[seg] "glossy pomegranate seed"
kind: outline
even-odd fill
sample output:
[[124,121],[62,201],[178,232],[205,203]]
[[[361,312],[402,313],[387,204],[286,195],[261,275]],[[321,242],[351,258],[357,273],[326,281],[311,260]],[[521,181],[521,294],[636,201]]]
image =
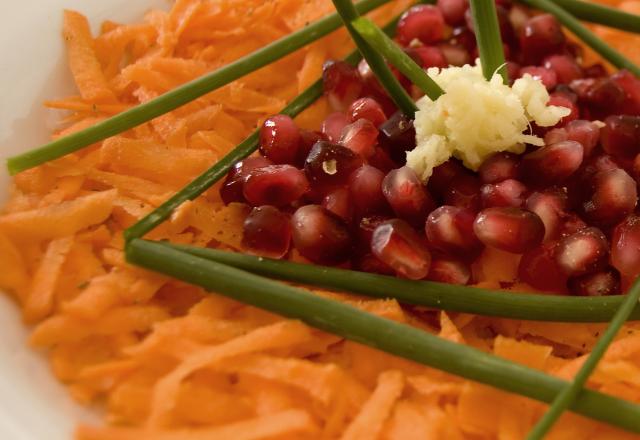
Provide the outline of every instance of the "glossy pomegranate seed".
[[363,254],[370,252],[370,246],[374,231],[379,225],[392,219],[387,216],[378,216],[365,217],[361,219],[356,230],[356,234],[358,249],[360,251],[364,250]]
[[457,285],[467,285],[471,279],[471,271],[469,265],[460,260],[448,258],[434,258],[431,263],[430,270],[427,279],[431,281]]
[[368,119],[360,119],[344,127],[339,143],[365,158],[368,158],[374,154],[378,136],[378,130]]
[[266,119],[260,131],[260,152],[266,157],[277,164],[294,164],[298,156],[300,145],[302,141],[300,131],[295,123],[289,116],[280,114]]
[[270,165],[270,166],[259,168],[252,171],[245,180],[243,188],[243,194],[248,203],[253,206],[270,205],[281,207],[289,205],[299,200],[309,190],[309,183],[306,176],[301,170],[289,165]]
[[479,213],[474,223],[474,231],[479,240],[486,245],[505,251],[518,254],[523,253],[539,245],[544,237],[545,231],[543,222],[537,215],[527,210],[516,208],[488,208]]
[[519,165],[519,156],[512,153],[505,152],[501,152],[493,155],[484,161],[478,171],[481,181],[486,184],[491,184],[510,179],[518,179],[520,175]]
[[382,147],[378,146],[375,150],[373,155],[368,159],[368,163],[386,173],[391,171],[399,166],[398,162],[392,159],[388,152]]
[[276,208],[272,206],[254,207],[245,220],[243,231],[243,245],[250,254],[278,259],[283,257],[288,253],[291,241],[291,225],[289,216],[281,212]]
[[596,63],[589,66],[583,67],[584,76],[587,78],[600,78],[608,75],[608,73],[605,67],[600,63]]
[[466,174],[457,177],[456,179],[452,180],[444,195],[444,200],[445,204],[467,208],[474,210],[479,210],[481,206],[481,198],[480,193],[481,183],[479,179],[473,175]]
[[387,118],[380,104],[372,98],[365,97],[367,98],[361,98],[353,102],[349,109],[349,113],[351,122],[355,122],[361,119],[367,120],[377,127],[386,121]]
[[533,77],[534,79],[539,80],[544,84],[547,90],[551,90],[557,85],[558,81],[557,75],[555,71],[551,69],[545,67],[537,66],[527,66],[521,68],[518,73],[518,77],[522,77],[527,74]]
[[382,191],[382,183],[385,177],[383,172],[372,166],[368,165],[364,165],[358,169],[350,176],[349,183],[349,189],[352,201],[354,205],[356,214],[360,217],[369,216],[373,214],[383,213],[388,210],[387,202]]
[[443,17],[447,24],[451,26],[456,26],[464,23],[465,17],[465,13],[469,6],[468,0],[437,0],[437,6],[441,12]]
[[436,46],[419,46],[417,47],[411,47],[405,50],[420,67],[425,68],[435,67],[442,68],[449,66],[441,49]]
[[407,46],[415,39],[419,40],[424,44],[428,44],[436,42],[442,39],[444,35],[445,24],[443,15],[437,7],[430,5],[418,5],[411,8],[403,14],[398,23],[397,28],[397,36],[400,44]]
[[567,278],[560,270],[555,260],[555,252],[558,242],[552,241],[543,244],[532,249],[523,254],[519,264],[518,273],[520,280],[539,290],[551,292],[561,293],[565,291]]
[[567,84],[574,80],[579,79],[583,77],[583,73],[582,69],[578,64],[575,59],[567,55],[553,55],[546,58],[543,63],[544,67],[555,72],[559,83]]
[[345,111],[353,101],[360,97],[364,86],[356,68],[343,61],[327,61],[323,67],[323,82],[324,92],[332,108],[337,111]]
[[611,261],[613,266],[624,275],[633,279],[640,275],[640,216],[634,214],[628,217],[615,228],[612,236],[611,253]]
[[323,134],[320,132],[305,130],[300,130],[301,142],[297,158],[294,164],[298,167],[303,167],[306,159],[316,142],[323,140],[326,140]]
[[605,152],[614,156],[626,159],[633,159],[636,155],[640,153],[640,116],[619,115],[621,116],[610,116],[604,121],[605,125],[602,129],[602,145]]
[[570,292],[575,295],[584,296],[601,296],[616,295],[621,293],[620,274],[614,269],[609,268],[602,271],[597,272],[570,279],[568,285]]
[[583,204],[583,208],[586,219],[599,225],[607,226],[611,226],[617,223],[623,219],[635,209],[637,202],[637,190],[636,183],[633,178],[622,169],[616,169],[612,170],[599,172],[594,176],[593,183],[593,187],[594,191],[590,199]]
[[423,279],[428,275],[431,261],[431,256],[423,240],[410,225],[403,221],[398,219],[394,219],[383,223],[376,228],[373,234],[371,244],[371,250],[374,255],[383,262],[394,269],[400,276],[412,279]]
[[587,223],[583,220],[576,214],[571,212],[566,214],[560,226],[559,233],[560,237],[566,237],[574,234],[588,227]]
[[560,128],[554,128],[547,133],[544,138],[547,145],[567,140],[570,140],[578,142],[583,146],[585,157],[589,157],[599,142],[600,136],[600,127],[591,121],[583,120],[576,120],[569,123],[564,127]]
[[521,65],[513,61],[507,61],[506,63],[506,67],[509,79],[509,85],[512,85],[516,78],[517,79],[520,75]]
[[606,237],[598,228],[590,227],[581,230],[560,240],[555,252],[555,258],[560,270],[568,276],[578,276],[594,272],[603,268],[606,264],[608,257],[609,246]]
[[580,167],[583,161],[584,149],[580,143],[573,141],[564,141],[542,147],[524,156],[521,162],[521,168],[525,181],[540,185],[548,185],[562,182],[576,172]]
[[466,51],[471,52],[476,49],[477,43],[475,34],[465,25],[456,27],[452,30],[451,37],[449,40],[450,44],[464,48]]
[[337,112],[329,115],[323,122],[321,126],[321,130],[324,136],[331,142],[335,143],[339,142],[343,131],[345,127],[349,125],[349,120],[345,114]]
[[301,255],[315,263],[332,265],[341,263],[347,260],[351,252],[352,242],[346,225],[337,217],[318,205],[307,205],[300,208],[292,215],[292,238],[295,247]]
[[367,253],[362,255],[358,255],[353,259],[352,263],[354,267],[358,270],[365,272],[383,275],[396,275],[394,270],[371,253]]
[[427,185],[430,193],[438,197],[443,197],[449,187],[451,182],[461,176],[467,175],[468,173],[461,163],[455,159],[451,159],[446,162],[434,168],[432,176],[429,179]]
[[495,207],[521,207],[524,205],[527,195],[527,189],[525,185],[518,181],[513,179],[509,179],[493,184],[486,184],[482,186],[480,190],[482,205],[484,208]]
[[471,62],[471,56],[468,50],[463,46],[456,44],[443,43],[438,46],[442,52],[448,65],[457,66],[462,66]]
[[460,256],[473,258],[481,250],[482,245],[475,235],[473,228],[476,215],[474,211],[454,206],[441,206],[429,214],[425,227],[426,236],[431,246],[444,252]]
[[306,160],[304,169],[310,182],[313,187],[324,191],[328,191],[347,184],[350,174],[362,165],[363,161],[361,157],[348,148],[338,145],[323,141],[320,141],[315,144]]
[[243,187],[245,180],[249,173],[255,169],[273,165],[273,162],[268,159],[261,156],[254,157],[250,157],[236,163],[227,176],[220,190],[220,194],[221,198],[226,205],[235,202],[244,202]]
[[578,106],[569,98],[561,94],[553,93],[550,97],[548,104],[550,106],[555,106],[564,107],[568,108],[571,112],[570,114],[562,118],[558,125],[561,126],[566,124],[579,118],[580,115]]
[[634,115],[640,115],[640,80],[635,75],[624,69],[617,72],[611,76],[612,81],[613,81],[623,89],[625,97],[623,104],[616,113]]
[[415,131],[412,120],[408,119],[402,112],[397,112],[379,127],[381,137],[386,145],[397,150],[406,151],[415,148]]
[[531,64],[537,64],[546,56],[562,52],[566,43],[566,39],[560,24],[554,16],[550,14],[542,14],[530,18],[525,24],[520,37],[520,45],[525,61]]
[[406,166],[392,171],[384,178],[382,186],[383,193],[396,215],[416,227],[419,227],[423,225],[427,216],[435,207],[435,203],[414,171],[410,168]]
[[562,224],[567,208],[567,193],[561,189],[551,189],[540,192],[535,192],[529,196],[526,202],[526,208],[530,211],[538,215],[544,224],[545,228],[545,232],[544,241],[548,241],[555,238],[559,235]]
[[610,78],[601,78],[597,79],[576,80],[571,83],[571,88],[576,91],[581,102],[589,112],[592,118],[604,118],[612,114],[617,114],[624,103],[625,99],[625,94],[624,89]]
[[347,223],[351,223],[354,213],[354,209],[350,193],[347,188],[340,188],[327,194],[322,201],[322,206],[329,211]]

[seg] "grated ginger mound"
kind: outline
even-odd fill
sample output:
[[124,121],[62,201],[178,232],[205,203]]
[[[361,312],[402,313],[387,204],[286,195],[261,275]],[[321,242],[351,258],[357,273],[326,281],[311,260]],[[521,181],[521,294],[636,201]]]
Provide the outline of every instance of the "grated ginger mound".
[[[348,34],[342,30],[272,65],[122,135],[16,176],[12,195],[0,215],[0,289],[12,295],[28,324],[34,326],[29,343],[47,354],[53,373],[76,401],[103,414],[103,425],[77,427],[76,440],[172,440],[265,439],[439,440],[522,439],[546,408],[541,404],[410,362],[127,264],[123,254],[122,230],[141,218],[248,135],[258,124],[320,76],[325,59],[342,57],[350,46]],[[159,94],[256,49],[332,11],[330,0],[176,0],[169,11],[152,10],[137,24],[104,23],[96,36],[91,35],[86,17],[71,11],[65,12],[64,33],[78,95],[46,103],[65,112],[64,126],[53,136],[74,132]],[[344,301],[370,313],[412,325],[458,343],[464,343],[563,378],[573,377],[605,325],[527,322],[401,307],[397,302],[315,290],[317,294]],[[149,238],[241,251],[241,231],[247,208],[241,205],[223,206],[215,186],[203,196],[182,206]],[[628,322],[589,382],[589,387],[640,403],[640,324]],[[501,282],[512,283],[517,275],[517,258],[502,252],[487,249],[472,271],[483,287],[498,288]],[[639,438],[568,413],[555,427],[548,439],[626,439]],[[324,99],[296,119],[305,128],[316,129],[329,111]],[[408,8],[409,0],[397,0],[373,14],[380,23]],[[527,286],[515,284],[514,290],[527,290]]]
[[479,61],[475,66],[450,67],[442,69],[434,68],[428,69],[428,73],[446,93],[434,102],[427,95],[417,102],[419,110],[416,114],[415,122],[417,147],[407,154],[407,163],[425,181],[430,177],[434,168],[452,157],[460,159],[467,168],[476,171],[485,159],[496,152],[508,151],[519,154],[523,152],[526,144],[542,146],[544,140],[528,133],[531,121],[543,127],[555,125],[563,117],[569,114],[569,109],[548,105],[549,95],[543,84],[528,74],[514,82],[512,87],[505,85],[500,75],[495,74],[490,81],[485,81]]

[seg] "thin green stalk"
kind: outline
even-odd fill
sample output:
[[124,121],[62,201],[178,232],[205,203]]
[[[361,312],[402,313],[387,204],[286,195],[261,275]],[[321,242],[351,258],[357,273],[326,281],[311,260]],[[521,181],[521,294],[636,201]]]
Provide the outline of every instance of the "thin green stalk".
[[[527,440],[542,440],[562,414],[565,411],[573,405],[582,395],[584,391],[583,387],[619,331],[635,309],[640,299],[640,278],[635,282],[618,311],[617,311],[610,324],[597,343],[581,368],[576,375],[572,383],[559,393],[546,413],[529,434]],[[638,423],[640,426],[640,419]]]
[[[12,175],[66,155],[144,123],[173,110],[260,68],[265,66],[327,35],[340,27],[342,22],[338,14],[332,14],[298,31],[284,37],[215,71],[194,80],[145,103],[118,114],[108,119],[76,133],[63,137],[38,148],[8,159],[7,166],[10,174]],[[363,0],[355,6],[360,13],[366,13],[390,1],[388,0]]]
[[605,42],[587,28],[570,13],[559,5],[549,0],[517,0],[532,8],[536,8],[552,14],[565,26],[585,43],[601,55],[605,59],[613,65],[620,69],[626,69],[632,72],[636,76],[640,77],[640,68],[630,60]]
[[635,33],[640,33],[640,16],[607,6],[588,1],[576,0],[554,0],[554,2],[579,19],[585,21]]
[[470,4],[476,38],[480,56],[484,77],[489,81],[497,71],[502,77],[505,84],[509,83],[504,52],[498,19],[494,0],[470,0]]
[[351,0],[332,0],[335,7],[343,21],[358,49],[381,84],[395,103],[409,118],[413,118],[417,108],[413,100],[407,93],[398,80],[394,75],[380,54],[362,38],[352,26],[353,21],[359,18],[359,14]]
[[352,22],[352,26],[359,34],[370,46],[375,48],[381,55],[404,74],[411,82],[417,86],[433,101],[437,100],[444,92],[436,82],[419,66],[415,62],[411,57],[396,45],[394,41],[390,38],[370,20],[365,18],[360,18]]
[[[260,275],[276,279],[379,298],[394,298],[402,303],[423,306],[443,310],[526,320],[562,322],[608,322],[616,312],[624,300],[625,296],[593,297],[579,297],[496,291],[485,289],[422,281],[418,281],[335,268],[255,257],[237,253],[162,242],[162,245],[200,257]],[[632,318],[640,320],[640,305],[633,310]]]
[[[157,243],[136,239],[128,243],[126,253],[129,262],[201,287],[205,289],[292,319],[298,319],[314,327],[395,355],[472,380],[548,403],[567,386],[567,382],[544,373],[462,344],[457,344],[427,333],[417,328],[373,315],[341,302],[316,295],[306,290],[285,285],[254,274],[185,253]],[[590,390],[585,390],[581,399],[573,405],[572,410],[577,413],[640,434],[640,406]]]

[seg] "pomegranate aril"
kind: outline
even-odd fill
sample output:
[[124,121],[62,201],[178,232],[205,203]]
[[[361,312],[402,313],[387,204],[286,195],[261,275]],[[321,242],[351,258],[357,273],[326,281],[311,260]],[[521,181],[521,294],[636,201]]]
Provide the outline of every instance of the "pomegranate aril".
[[526,202],[526,208],[530,211],[538,215],[544,224],[545,228],[544,242],[555,238],[559,235],[562,224],[567,208],[567,193],[561,189],[552,189],[539,192],[535,192],[529,196]]
[[545,230],[542,220],[535,214],[527,210],[516,208],[488,208],[480,212],[476,218],[473,227],[476,236],[484,244],[507,252],[521,254],[539,245],[544,238]]
[[338,218],[322,207],[317,205],[306,205],[296,210],[291,220],[293,244],[301,255],[315,263],[333,265],[342,263],[349,258],[352,248],[352,241],[346,225]]
[[361,253],[365,253],[370,252],[371,241],[375,230],[379,225],[392,219],[386,216],[371,216],[362,218],[359,223],[356,230],[356,234],[358,250]]
[[539,79],[548,90],[552,90],[557,85],[558,81],[557,75],[555,71],[545,67],[537,66],[525,66],[520,69],[518,73],[518,77],[522,77],[527,74],[528,74],[538,81]]
[[320,141],[325,139],[324,135],[320,132],[305,130],[300,130],[301,142],[297,157],[295,163],[296,167],[303,167],[306,159],[316,142]]
[[471,52],[475,50],[477,45],[476,36],[466,25],[464,26],[455,27],[452,31],[449,41],[450,44],[464,48],[466,51]]
[[365,158],[368,158],[374,154],[378,136],[378,129],[368,119],[360,119],[344,127],[339,143]]
[[327,194],[322,201],[322,206],[329,211],[340,218],[347,223],[351,223],[354,213],[350,192],[347,188],[340,188]]
[[423,279],[428,275],[431,261],[431,256],[423,240],[411,226],[402,220],[395,219],[383,223],[376,228],[373,234],[371,242],[371,250],[374,255],[383,262],[395,270],[399,276],[411,279]]
[[448,25],[452,26],[456,26],[464,23],[465,19],[465,12],[469,7],[468,0],[437,0],[437,6],[441,12],[444,19]]
[[521,65],[513,61],[507,61],[506,64],[506,69],[508,74],[509,80],[509,85],[513,85],[514,81],[520,76]]
[[454,206],[441,206],[429,214],[425,226],[425,230],[427,238],[431,246],[446,253],[457,255],[462,257],[473,258],[477,255],[482,248],[482,245],[475,235],[473,228],[476,215],[474,211]]
[[468,50],[464,46],[457,44],[441,43],[443,44],[438,45],[444,56],[446,61],[449,65],[456,66],[462,66],[471,62],[471,56]]
[[243,187],[245,180],[249,173],[255,169],[268,166],[274,163],[268,159],[261,156],[247,158],[235,164],[228,174],[220,190],[220,195],[223,202],[227,205],[234,202],[244,202]]
[[360,217],[370,216],[368,215],[383,213],[388,210],[388,205],[382,191],[382,183],[385,177],[384,173],[376,168],[369,165],[364,165],[358,169],[350,176],[349,183],[349,189],[352,201],[354,205],[356,214]]
[[397,28],[397,36],[400,43],[406,46],[410,44],[414,39],[418,39],[424,44],[428,44],[433,43],[442,39],[444,35],[445,25],[444,18],[441,12],[437,7],[430,5],[418,5],[411,8],[403,14],[398,23]]
[[640,275],[640,216],[634,214],[623,220],[614,230],[611,241],[611,263],[619,272],[625,276],[633,279]]
[[399,169],[389,172],[385,178],[382,185],[382,189],[387,201],[397,216],[416,227],[421,227],[424,223],[428,214],[435,208],[435,203],[414,171],[410,168],[406,166]]
[[594,191],[590,199],[583,204],[583,209],[585,217],[593,223],[604,226],[612,226],[619,222],[632,212],[635,208],[637,203],[637,188],[636,183],[632,177],[625,171],[621,169],[616,169],[607,171],[601,171],[596,174],[593,179],[593,187]]
[[457,177],[456,179],[452,180],[444,195],[444,201],[446,205],[450,205],[472,209],[478,211],[481,207],[481,198],[480,193],[481,183],[479,179],[473,175],[466,174]]
[[569,290],[572,294],[582,296],[601,296],[616,295],[621,293],[620,274],[614,269],[605,269],[605,270],[577,277],[571,278],[568,283]]
[[432,175],[427,182],[427,186],[431,194],[438,197],[443,197],[449,187],[451,182],[461,176],[467,175],[468,173],[461,163],[455,159],[451,159],[434,168]]
[[587,78],[600,78],[608,75],[608,73],[605,67],[600,63],[596,63],[589,66],[583,67],[584,76]]
[[602,129],[602,146],[605,152],[619,158],[628,159],[633,159],[636,155],[640,153],[640,116],[620,115],[618,116],[610,116],[604,120],[605,125]]
[[335,143],[339,142],[343,131],[345,127],[349,125],[349,121],[348,117],[344,114],[340,112],[336,112],[327,116],[327,117],[323,122],[321,126],[321,131],[324,136],[331,142]]
[[260,130],[260,152],[266,157],[277,164],[294,164],[299,155],[299,151],[302,140],[300,131],[295,123],[289,116],[280,114],[266,119]]
[[420,67],[425,68],[435,67],[442,68],[447,67],[448,64],[441,49],[436,46],[419,46],[417,47],[411,47],[405,50]]
[[561,271],[568,276],[573,277],[595,272],[603,268],[607,264],[609,246],[606,238],[602,232],[598,229],[593,227],[588,227],[579,231],[560,240],[555,252],[555,259]]
[[616,113],[632,115],[640,115],[640,79],[627,70],[622,69],[611,76],[611,80],[613,81],[623,89],[625,98],[623,104]]
[[471,279],[471,270],[468,264],[460,260],[448,258],[436,258],[438,257],[432,259],[429,273],[426,280],[443,283],[458,285],[467,285]]
[[625,93],[623,88],[611,79],[606,78],[579,80],[574,81],[569,85],[577,94],[580,101],[588,111],[592,118],[604,118],[609,115],[618,113],[625,100]]
[[564,127],[560,128],[556,128],[548,132],[545,136],[545,144],[550,144],[566,140],[570,140],[578,142],[584,147],[584,157],[589,157],[599,142],[600,136],[600,129],[598,125],[590,121],[584,120],[576,120],[569,123]]
[[580,143],[568,140],[545,146],[538,149],[524,156],[521,162],[521,170],[525,181],[538,185],[549,185],[562,182],[575,173],[580,167],[583,161],[584,149]]
[[520,157],[512,153],[504,152],[500,152],[491,156],[483,162],[478,171],[481,181],[486,184],[491,184],[510,179],[518,179],[520,175]]
[[553,93],[550,97],[548,104],[550,106],[555,106],[564,107],[570,110],[569,115],[565,116],[561,120],[557,125],[561,126],[569,123],[579,118],[580,115],[580,111],[577,105],[570,99],[562,94],[557,93]]
[[397,112],[381,125],[379,127],[381,138],[385,144],[390,148],[401,151],[407,151],[415,148],[416,143],[415,138],[415,129],[413,125],[413,121],[409,119],[401,112]]
[[351,150],[345,147],[324,141],[320,141],[315,144],[305,162],[305,172],[312,186],[316,189],[327,192],[336,188],[347,184],[350,174],[363,164],[363,159]]
[[520,37],[520,47],[525,61],[531,64],[537,64],[546,56],[562,52],[566,43],[566,39],[559,22],[552,14],[542,14],[530,18],[525,24]]
[[358,270],[365,272],[383,275],[395,275],[395,271],[390,267],[386,264],[380,260],[374,255],[370,253],[367,253],[362,255],[358,255],[353,259],[352,263],[354,267]]
[[351,122],[355,122],[361,119],[365,119],[372,123],[376,128],[387,120],[387,118],[381,105],[377,101],[372,98],[367,97],[365,98],[361,98],[353,102],[350,107],[349,112]]
[[567,84],[574,80],[579,79],[583,77],[583,73],[582,69],[575,59],[567,55],[553,55],[546,58],[543,64],[545,68],[555,72],[557,79],[559,83]]
[[574,234],[588,227],[587,223],[583,220],[575,213],[568,213],[564,217],[559,230],[560,237],[566,237]]
[[373,166],[386,173],[387,173],[398,167],[399,165],[396,161],[392,159],[388,152],[382,147],[378,146],[374,151],[374,154],[368,159],[368,163]]
[[337,111],[345,111],[355,99],[359,98],[363,91],[364,85],[356,68],[343,61],[327,61],[323,67],[323,85],[325,94],[331,107]]
[[271,205],[282,207],[290,205],[300,199],[309,190],[309,183],[306,176],[301,170],[289,165],[270,165],[270,166],[259,168],[251,171],[245,180],[243,187],[243,194],[247,202],[252,206]]
[[266,205],[268,206],[254,207],[245,220],[243,230],[243,245],[250,254],[266,257],[279,259],[283,257],[288,253],[291,241],[291,225],[289,216],[281,212],[275,207]]
[[523,254],[519,264],[518,273],[520,280],[539,290],[553,292],[561,293],[565,291],[567,278],[560,270],[555,261],[555,250],[557,246],[557,242],[551,241],[536,247]]
[[527,187],[517,180],[509,179],[493,184],[486,184],[482,186],[480,190],[482,205],[484,208],[493,207],[521,207],[524,205],[527,194]]

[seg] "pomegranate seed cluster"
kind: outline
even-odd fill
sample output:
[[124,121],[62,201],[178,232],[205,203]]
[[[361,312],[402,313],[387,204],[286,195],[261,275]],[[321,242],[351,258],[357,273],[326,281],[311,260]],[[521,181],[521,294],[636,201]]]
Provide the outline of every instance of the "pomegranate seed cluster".
[[[285,259],[294,251],[312,262],[419,280],[424,279],[453,284],[474,284],[474,269],[489,247],[510,253],[519,264],[518,279],[504,282],[524,282],[537,289],[559,293],[592,296],[620,294],[640,272],[640,215],[637,210],[637,187],[640,180],[640,81],[624,70],[609,75],[602,65],[583,66],[579,47],[568,41],[556,18],[547,14],[531,16],[527,10],[508,1],[496,2],[511,79],[527,74],[539,79],[551,95],[550,105],[566,107],[570,112],[553,127],[532,126],[534,134],[545,140],[542,147],[528,145],[523,153],[499,152],[485,159],[475,173],[453,158],[435,168],[426,185],[406,163],[406,153],[417,146],[413,121],[399,112],[363,60],[356,68],[338,60],[325,63],[323,76],[325,93],[333,111],[315,131],[301,130],[289,116],[275,115],[265,120],[260,132],[260,155],[235,164],[220,190],[224,203],[244,203],[253,207],[244,224],[244,245],[250,254]],[[424,68],[463,65],[478,56],[467,0],[439,0],[436,6],[420,5],[408,10],[398,23],[397,42]],[[396,71],[399,80],[417,100],[421,95]]]

